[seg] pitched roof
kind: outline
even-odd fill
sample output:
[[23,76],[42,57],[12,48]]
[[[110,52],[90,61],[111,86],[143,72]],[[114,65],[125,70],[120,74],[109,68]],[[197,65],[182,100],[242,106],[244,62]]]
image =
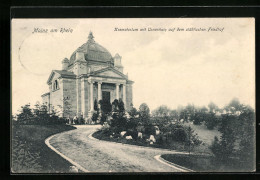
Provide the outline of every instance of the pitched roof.
[[54,70],[52,71],[59,73],[57,74],[64,75],[74,76],[76,75],[72,72],[65,70]]
[[76,75],[72,72],[70,72],[66,70],[53,70],[50,75],[47,81],[47,84],[49,84],[53,77],[55,73],[61,74],[60,75],[61,77],[65,77],[76,78]]
[[98,75],[100,73],[107,71],[112,71],[117,74],[121,76],[122,78],[127,79],[128,79],[126,75],[125,75],[119,71],[112,67],[108,67],[92,72],[91,75]]

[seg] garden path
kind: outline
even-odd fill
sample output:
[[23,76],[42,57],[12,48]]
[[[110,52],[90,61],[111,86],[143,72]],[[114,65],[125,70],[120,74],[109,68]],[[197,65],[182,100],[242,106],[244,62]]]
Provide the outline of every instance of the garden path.
[[50,145],[67,157],[78,164],[86,169],[90,172],[179,172],[182,170],[176,167],[167,165],[167,163],[161,163],[153,157],[163,154],[168,154],[181,153],[179,152],[154,148],[137,146],[98,140],[92,137],[92,133],[102,126],[94,125],[77,125],[77,129],[61,133],[54,136],[49,140]]

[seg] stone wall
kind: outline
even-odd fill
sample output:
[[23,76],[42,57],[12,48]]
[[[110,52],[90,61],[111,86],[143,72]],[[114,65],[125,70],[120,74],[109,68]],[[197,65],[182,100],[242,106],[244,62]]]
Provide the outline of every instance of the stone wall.
[[63,97],[63,93],[62,88],[63,90],[63,84],[61,80],[59,79],[58,81],[59,85],[59,89],[55,90],[51,89],[50,94],[50,105],[52,109],[52,106],[55,110],[59,111],[59,115],[62,116],[62,112],[60,112],[60,106],[63,106],[63,100],[62,102]]
[[[66,100],[68,103],[70,108],[69,111],[71,112],[64,112],[64,117],[71,116],[69,117],[73,117],[77,115],[77,100],[76,83],[76,79],[73,79],[63,78],[63,96]],[[63,107],[66,109],[69,107]]]
[[131,109],[129,108],[132,106],[130,106],[132,102],[133,98],[132,91],[132,84],[126,84],[126,101],[127,101],[125,105],[127,111]]

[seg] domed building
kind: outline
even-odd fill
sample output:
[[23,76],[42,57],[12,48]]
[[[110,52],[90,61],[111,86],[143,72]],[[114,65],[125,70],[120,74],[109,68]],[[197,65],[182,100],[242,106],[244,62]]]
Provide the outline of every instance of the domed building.
[[66,58],[62,60],[62,70],[53,70],[50,75],[47,82],[49,88],[49,92],[42,95],[43,103],[48,104],[49,110],[52,105],[55,108],[62,107],[62,117],[82,117],[86,120],[93,116],[94,106],[95,99],[98,103],[101,100],[112,103],[116,99],[120,99],[124,102],[126,111],[130,109],[132,102],[132,87],[133,81],[129,80],[127,75],[123,74],[123,67],[121,63],[122,58],[118,53],[113,57],[107,49],[95,42],[92,32],[89,32],[88,41],[74,51],[69,59]]

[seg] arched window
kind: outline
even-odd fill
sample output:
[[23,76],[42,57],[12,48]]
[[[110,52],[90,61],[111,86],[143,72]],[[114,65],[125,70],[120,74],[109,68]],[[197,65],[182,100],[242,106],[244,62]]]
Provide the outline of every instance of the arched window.
[[53,90],[55,90],[59,89],[59,85],[57,80],[56,79],[53,83]]

